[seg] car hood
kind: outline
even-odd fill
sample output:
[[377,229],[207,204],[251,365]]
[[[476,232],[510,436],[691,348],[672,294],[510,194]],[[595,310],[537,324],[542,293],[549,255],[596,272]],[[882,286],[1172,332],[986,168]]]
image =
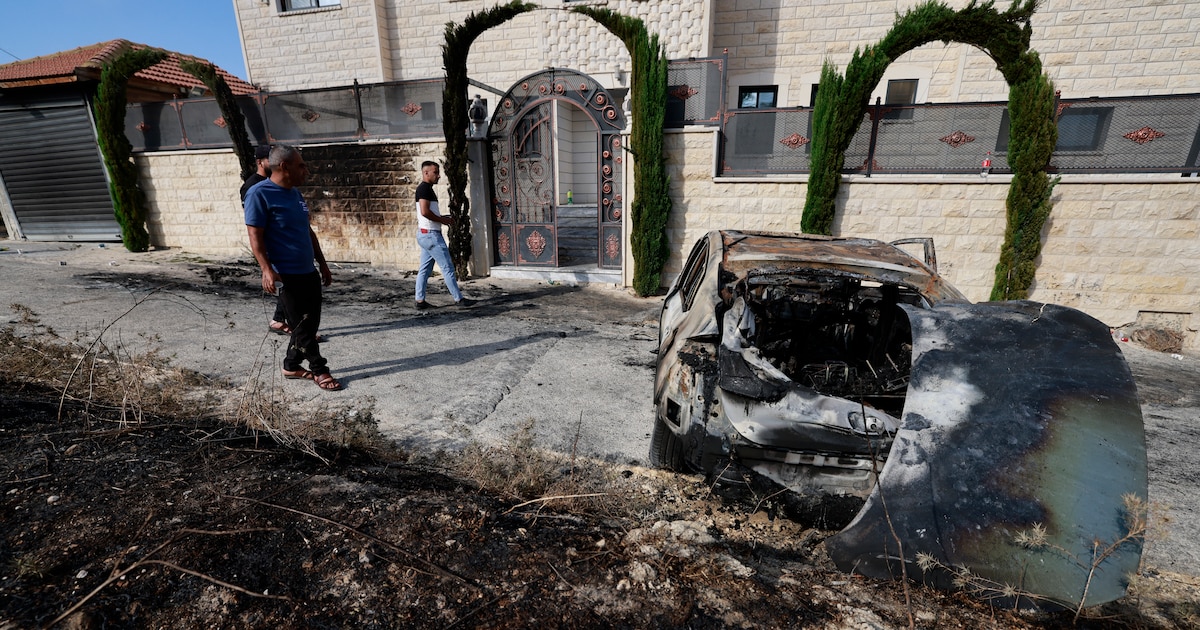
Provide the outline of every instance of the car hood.
[[904,412],[890,452],[864,508],[846,528],[826,541],[830,556],[841,569],[876,577],[906,576],[949,588],[955,582],[1029,604],[1094,605],[1121,597],[1140,560],[1141,538],[1137,530],[1148,489],[1144,430],[1133,377],[1107,326],[1079,311],[1061,306],[1022,301],[978,304],[944,304],[928,310],[904,306],[913,327],[912,372]]

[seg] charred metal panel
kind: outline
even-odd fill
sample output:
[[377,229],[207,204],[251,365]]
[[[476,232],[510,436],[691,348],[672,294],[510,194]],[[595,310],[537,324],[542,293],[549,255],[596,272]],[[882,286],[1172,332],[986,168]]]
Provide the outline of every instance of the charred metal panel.
[[[913,328],[912,376],[901,425],[875,490],[853,523],[825,542],[831,557],[840,569],[877,577],[898,577],[905,562],[908,576],[951,588],[952,570],[969,569],[977,587],[993,590],[1002,598],[1007,586],[1017,590],[1027,604],[1093,605],[1121,598],[1141,556],[1140,539],[1114,545],[1128,534],[1124,494],[1146,499],[1147,479],[1144,430],[1133,377],[1106,326],[1078,310],[1026,301],[972,305],[943,305],[928,311],[905,306]],[[1022,546],[1018,535],[1045,528],[1045,542]],[[929,554],[939,566],[923,574],[916,563],[917,554]]]
[[965,298],[958,290],[941,280],[935,271],[895,246],[870,239],[840,238],[812,235],[778,234],[759,232],[726,231],[721,233],[725,250],[721,265],[732,281],[743,280],[751,274],[785,273],[798,270],[824,270],[882,282],[903,284],[916,290],[932,302],[948,301],[965,302]]

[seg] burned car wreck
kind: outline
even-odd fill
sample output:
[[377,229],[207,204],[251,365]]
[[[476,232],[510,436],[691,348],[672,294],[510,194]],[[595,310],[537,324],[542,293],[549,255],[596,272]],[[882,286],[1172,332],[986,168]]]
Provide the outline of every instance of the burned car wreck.
[[[717,230],[699,239],[665,299],[661,315],[650,458],[652,466],[707,474],[717,483],[766,483],[810,504],[830,501],[852,507],[825,545],[838,568],[876,577],[908,577],[948,588],[967,580],[975,593],[1032,606],[1091,606],[1121,597],[1140,560],[1141,542],[1136,524],[1147,493],[1144,429],[1133,378],[1107,327],[1077,309],[1028,301],[973,304],[938,275],[932,239],[910,239],[889,244],[877,240]],[[902,246],[922,248],[923,260],[912,257]]]

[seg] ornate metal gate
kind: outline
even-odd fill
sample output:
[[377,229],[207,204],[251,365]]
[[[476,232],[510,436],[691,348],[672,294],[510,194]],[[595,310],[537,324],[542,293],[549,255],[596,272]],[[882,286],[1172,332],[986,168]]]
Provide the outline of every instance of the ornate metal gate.
[[624,118],[608,93],[590,77],[570,70],[552,69],[522,78],[503,98],[492,118],[489,134],[493,174],[492,206],[494,250],[499,264],[554,266],[559,265],[558,220],[557,203],[554,110],[557,100],[569,101],[581,109],[594,124],[599,136],[597,162],[597,267],[620,268],[623,250],[621,176],[623,161],[620,132],[624,127]]

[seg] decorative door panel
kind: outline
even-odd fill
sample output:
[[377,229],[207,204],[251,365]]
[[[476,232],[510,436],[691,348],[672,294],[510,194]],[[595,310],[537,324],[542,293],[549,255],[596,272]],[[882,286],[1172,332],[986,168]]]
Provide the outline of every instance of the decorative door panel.
[[553,114],[557,101],[568,101],[584,112],[596,129],[600,152],[597,158],[596,197],[599,201],[597,216],[598,254],[597,267],[620,269],[623,256],[623,202],[622,198],[623,148],[620,134],[625,126],[624,116],[604,88],[588,76],[570,70],[550,69],[522,78],[502,99],[493,115],[489,129],[493,179],[492,210],[495,263],[504,264],[557,266],[559,262],[557,219],[556,162],[554,138],[556,123]]
[[517,243],[517,264],[557,266],[557,253],[555,219],[554,159],[552,101],[544,101],[529,110],[516,122],[512,137],[514,207],[513,222]]
[[620,269],[622,264],[623,236],[622,226],[623,208],[623,197],[621,193],[623,186],[622,177],[624,170],[622,139],[617,133],[601,134],[600,177],[599,241],[598,246],[599,255],[598,266],[602,268],[611,268]]

